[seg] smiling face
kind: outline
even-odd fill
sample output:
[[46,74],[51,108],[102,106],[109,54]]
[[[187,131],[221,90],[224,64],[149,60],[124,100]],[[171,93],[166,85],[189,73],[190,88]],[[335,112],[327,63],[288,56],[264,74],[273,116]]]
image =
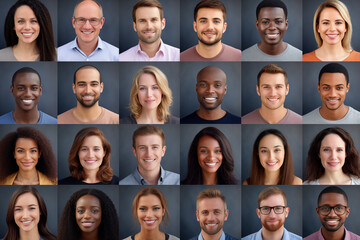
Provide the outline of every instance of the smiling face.
[[10,89],[11,89],[11,93],[14,98],[17,109],[27,112],[33,110],[37,111],[37,107],[39,100],[40,95],[41,96],[42,92],[42,88],[40,84],[40,80],[37,74],[28,72],[23,72],[25,73],[20,73],[16,74],[13,84]]
[[80,147],[78,154],[81,166],[82,166],[85,172],[88,171],[99,170],[106,152],[104,151],[103,146],[101,139],[97,136],[89,136],[84,139],[84,140]]
[[159,9],[156,7],[141,7],[136,10],[136,22],[133,22],[134,31],[137,32],[138,37],[140,42],[150,44],[157,42],[159,42],[160,44],[160,39],[162,30],[165,28],[165,18],[161,19]]
[[318,33],[319,33],[321,38],[323,41],[323,45],[341,45],[347,29],[345,20],[342,17],[337,9],[333,8],[324,8],[320,14],[319,18],[319,22],[317,28]]
[[153,74],[145,73],[140,76],[140,77],[138,81],[138,94],[137,92],[139,102],[142,107],[142,110],[148,111],[152,110],[156,110],[159,105],[160,105],[162,98],[162,92]]
[[264,7],[266,8],[261,8],[256,22],[256,26],[259,32],[261,38],[261,42],[268,45],[277,45],[282,43],[282,40],[288,27],[288,21],[285,16],[285,14],[282,8],[274,7]]
[[37,144],[35,140],[31,138],[18,138],[15,145],[14,156],[14,157],[19,168],[19,171],[25,171],[23,172],[33,171],[36,167],[36,166],[41,155]]
[[40,26],[35,15],[33,11],[30,7],[26,5],[22,5],[15,11],[14,20],[14,29],[19,40],[19,42],[25,43],[29,44],[35,42],[40,32]]
[[14,213],[14,218],[16,225],[20,228],[20,232],[24,232],[37,231],[39,220],[40,222],[40,210],[38,202],[36,198],[33,194],[28,192],[23,194],[18,197],[15,204]]
[[142,229],[150,230],[159,229],[159,226],[163,218],[165,213],[165,209],[163,208],[160,199],[155,195],[151,194],[149,195],[143,196],[139,198],[137,210],[137,217]]
[[277,136],[270,134],[268,134],[260,140],[259,145],[258,153],[260,162],[266,172],[269,171],[269,172],[280,171],[281,166],[283,165],[285,154],[285,149],[282,140]]
[[220,42],[221,44],[222,35],[226,30],[227,24],[224,20],[223,12],[219,9],[213,8],[200,8],[197,13],[196,21],[194,21],[193,26],[195,32],[197,32],[197,36],[200,43],[204,44],[209,46],[214,45]]
[[223,157],[222,150],[218,141],[214,138],[206,135],[200,138],[198,143],[197,150],[198,162],[202,170],[203,174],[214,173],[218,172],[217,171],[220,167],[222,163]]
[[284,74],[280,73],[263,73],[260,77],[259,83],[256,87],[257,93],[260,97],[262,104],[261,108],[266,108],[271,110],[275,110],[284,107],[285,98],[289,91],[289,84],[286,84],[285,78]]
[[335,172],[338,171],[342,171],[342,167],[343,167],[345,163],[346,153],[346,145],[345,143],[339,135],[335,134],[328,134],[322,140],[319,152],[319,157],[321,160],[322,165],[325,169],[325,171]]
[[98,233],[102,218],[102,213],[101,204],[98,198],[92,195],[85,195],[78,199],[76,203],[76,221],[79,227],[82,232],[93,233]]

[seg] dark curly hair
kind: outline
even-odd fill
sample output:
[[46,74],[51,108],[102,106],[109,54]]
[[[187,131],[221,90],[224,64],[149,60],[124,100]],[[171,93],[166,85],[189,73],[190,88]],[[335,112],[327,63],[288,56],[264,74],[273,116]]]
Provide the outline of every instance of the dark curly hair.
[[81,234],[81,230],[78,225],[75,218],[76,214],[76,204],[79,199],[83,196],[87,195],[91,195],[95,197],[100,201],[101,207],[101,211],[102,215],[98,233],[102,240],[110,240],[119,239],[119,223],[118,218],[115,207],[113,203],[109,197],[103,192],[99,190],[95,189],[81,189],[73,194],[67,202],[64,208],[58,227],[58,240],[76,240],[80,239]]

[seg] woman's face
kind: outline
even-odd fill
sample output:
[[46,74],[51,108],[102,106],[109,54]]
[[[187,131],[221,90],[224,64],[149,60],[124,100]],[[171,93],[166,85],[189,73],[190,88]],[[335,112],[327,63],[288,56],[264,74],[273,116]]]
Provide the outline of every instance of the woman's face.
[[214,173],[218,170],[222,163],[223,157],[222,150],[219,143],[215,138],[208,136],[204,136],[199,139],[197,150],[198,162],[201,168],[203,173]]
[[38,225],[40,218],[40,211],[39,204],[36,197],[31,193],[28,192],[23,194],[18,197],[15,204],[14,213],[14,219],[17,226],[19,227],[20,231],[28,232],[32,230],[37,230]]
[[145,73],[140,76],[139,80],[138,93],[138,99],[140,103],[143,108],[143,110],[152,110],[157,109],[157,108],[161,102],[162,98],[162,92],[155,78],[152,74]]
[[259,143],[258,153],[260,162],[265,171],[271,171],[269,172],[279,171],[284,162],[285,152],[284,146],[282,140],[277,136],[272,134],[268,134],[261,139]]
[[146,229],[149,230],[154,229],[158,229],[163,217],[165,213],[165,211],[163,207],[162,206],[160,199],[156,196],[151,194],[152,195],[148,195],[140,197],[138,204],[137,211],[137,216],[142,229]]
[[23,172],[31,171],[35,169],[39,159],[41,155],[37,144],[35,140],[31,138],[18,138],[15,145],[14,156],[15,159],[20,171],[25,171]]
[[319,154],[319,158],[321,159],[322,166],[324,167],[325,171],[335,172],[337,171],[341,171],[343,166],[345,162],[346,154],[346,145],[345,143],[339,135],[335,134],[327,134],[323,139],[321,143]]
[[320,36],[323,41],[323,44],[330,45],[335,45],[340,44],[340,46],[343,38],[344,38],[346,30],[347,30],[345,21],[342,17],[337,9],[333,8],[325,8],[320,14],[319,19],[319,23],[317,31],[319,32]]
[[100,167],[103,161],[103,159],[106,153],[103,148],[102,142],[100,138],[97,136],[89,136],[84,139],[84,140],[81,146],[80,147],[78,154],[81,166],[83,167],[85,171],[88,170],[88,171],[93,170],[98,170]]
[[14,20],[14,29],[19,40],[19,42],[27,43],[31,43],[35,41],[39,35],[40,31],[40,26],[36,17],[33,11],[30,7],[26,5],[22,5],[15,11]]
[[100,200],[96,197],[92,195],[85,195],[78,199],[76,203],[76,221],[81,231],[89,233],[92,232],[96,231],[97,232],[102,220],[102,212]]

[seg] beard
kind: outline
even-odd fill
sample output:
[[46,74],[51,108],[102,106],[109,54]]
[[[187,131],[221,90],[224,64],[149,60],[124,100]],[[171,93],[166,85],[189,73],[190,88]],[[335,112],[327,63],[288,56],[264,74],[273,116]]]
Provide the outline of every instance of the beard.
[[[217,222],[218,225],[216,229],[212,230],[208,230],[206,226],[203,222],[200,222],[200,226],[203,231],[209,235],[214,235],[218,233],[222,230],[223,226],[223,222]],[[211,223],[213,222],[208,222]]]
[[201,34],[196,35],[198,36],[198,40],[205,45],[210,46],[214,45],[221,41],[222,37],[222,35],[218,36],[218,37],[211,41],[207,41],[201,37]]
[[82,98],[78,98],[77,96],[77,100],[83,107],[87,108],[90,108],[96,104],[99,100],[100,97],[98,97],[100,96],[96,97],[90,102],[85,102]]
[[271,232],[274,232],[280,229],[284,224],[285,220],[283,219],[277,219],[279,220],[278,223],[274,224],[268,224],[268,222],[266,221],[262,222],[263,227],[267,230]]
[[147,37],[141,33],[138,32],[137,34],[140,41],[145,42],[143,43],[151,44],[157,41],[158,41],[158,40],[161,36],[161,31],[155,30],[154,29],[155,33],[154,36],[149,38],[150,37]]

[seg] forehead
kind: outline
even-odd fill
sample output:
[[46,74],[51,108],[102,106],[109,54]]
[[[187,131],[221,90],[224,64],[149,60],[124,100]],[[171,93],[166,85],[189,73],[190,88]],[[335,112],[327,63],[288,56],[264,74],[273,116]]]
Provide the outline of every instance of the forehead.
[[40,81],[39,77],[36,73],[28,72],[22,72],[24,73],[20,73],[16,74],[15,78],[14,79],[14,85],[19,84],[27,84],[36,85],[40,85]]
[[320,79],[320,85],[324,84],[331,85],[337,85],[342,84],[346,85],[346,78],[344,74],[342,73],[323,73]]
[[136,17],[136,19],[143,19],[156,18],[160,18],[160,10],[156,7],[141,7],[137,8],[135,13]]
[[332,205],[330,206],[341,204],[346,206],[347,204],[347,202],[345,198],[342,194],[338,193],[324,193],[326,194],[322,194],[321,198],[319,200],[319,206],[324,205]]
[[321,142],[321,146],[326,145],[326,146],[330,145],[334,145],[334,144],[338,146],[345,146],[345,142],[343,140],[339,135],[335,134],[329,134],[325,136]]
[[74,12],[74,16],[77,17],[91,18],[93,17],[100,18],[101,16],[101,11],[99,5],[98,6],[95,2],[88,0],[80,3],[79,3]]
[[28,205],[33,204],[38,205],[38,203],[37,199],[32,193],[28,192],[26,193],[25,193],[19,196],[16,201],[15,206]]
[[224,20],[224,16],[222,11],[220,9],[214,8],[200,8],[197,13],[197,18],[196,20],[203,18],[211,19],[216,18],[223,20]]
[[37,143],[34,139],[30,138],[18,138],[15,145],[17,147],[28,146],[32,147],[33,146],[37,147]]
[[81,81],[91,82],[92,81],[96,81],[100,82],[100,74],[96,69],[92,68],[84,68],[86,69],[81,69],[77,71],[76,76],[76,82]]
[[259,148],[261,147],[265,147],[280,146],[278,145],[283,146],[282,140],[277,136],[272,134],[268,134],[261,139],[259,143]]
[[83,145],[91,145],[102,146],[102,142],[100,138],[98,136],[92,135],[94,136],[89,136],[85,138],[82,144]]
[[264,84],[269,85],[276,85],[281,84],[285,85],[285,78],[284,74],[280,73],[262,73],[259,80],[259,84],[262,85]]
[[271,19],[281,18],[285,19],[285,14],[283,9],[279,7],[263,7],[265,8],[261,8],[258,15],[258,19],[264,19],[262,18]]
[[157,84],[157,83],[156,79],[154,75],[149,73],[144,73],[139,77],[138,84],[141,85],[148,85],[146,84],[152,85]]
[[285,204],[283,196],[280,194],[274,194],[276,195],[272,195],[265,199],[260,202],[260,207],[263,206],[275,206],[279,205],[284,206]]
[[15,18],[20,17],[18,18],[25,17],[32,17],[30,18],[36,17],[32,9],[27,5],[23,5],[19,7],[18,7],[15,12],[15,16],[14,16]]
[[214,138],[210,136],[206,135],[202,137],[199,140],[198,147],[220,147],[219,142]]
[[100,207],[101,205],[100,200],[96,197],[92,195],[85,195],[81,197],[80,197],[76,203],[76,207],[87,206],[95,206]]
[[217,197],[215,198],[205,198],[198,201],[198,210],[200,211],[207,210],[220,209],[225,210],[224,203],[221,198]]
[[155,195],[151,194],[149,195],[141,196],[139,199],[138,205],[143,206],[148,205],[152,206],[150,205],[162,205],[161,202],[161,200]]
[[160,136],[156,134],[152,134],[150,135],[141,135],[136,137],[135,141],[136,145],[162,145],[162,140]]
[[203,81],[210,82],[221,82],[226,83],[226,76],[224,72],[218,68],[214,67],[207,67],[209,68],[202,69],[199,73],[197,77],[197,82]]
[[322,19],[329,19],[327,20],[334,19],[339,19],[343,20],[343,19],[339,11],[335,8],[331,7],[326,7],[328,8],[324,8],[321,12],[319,18]]

